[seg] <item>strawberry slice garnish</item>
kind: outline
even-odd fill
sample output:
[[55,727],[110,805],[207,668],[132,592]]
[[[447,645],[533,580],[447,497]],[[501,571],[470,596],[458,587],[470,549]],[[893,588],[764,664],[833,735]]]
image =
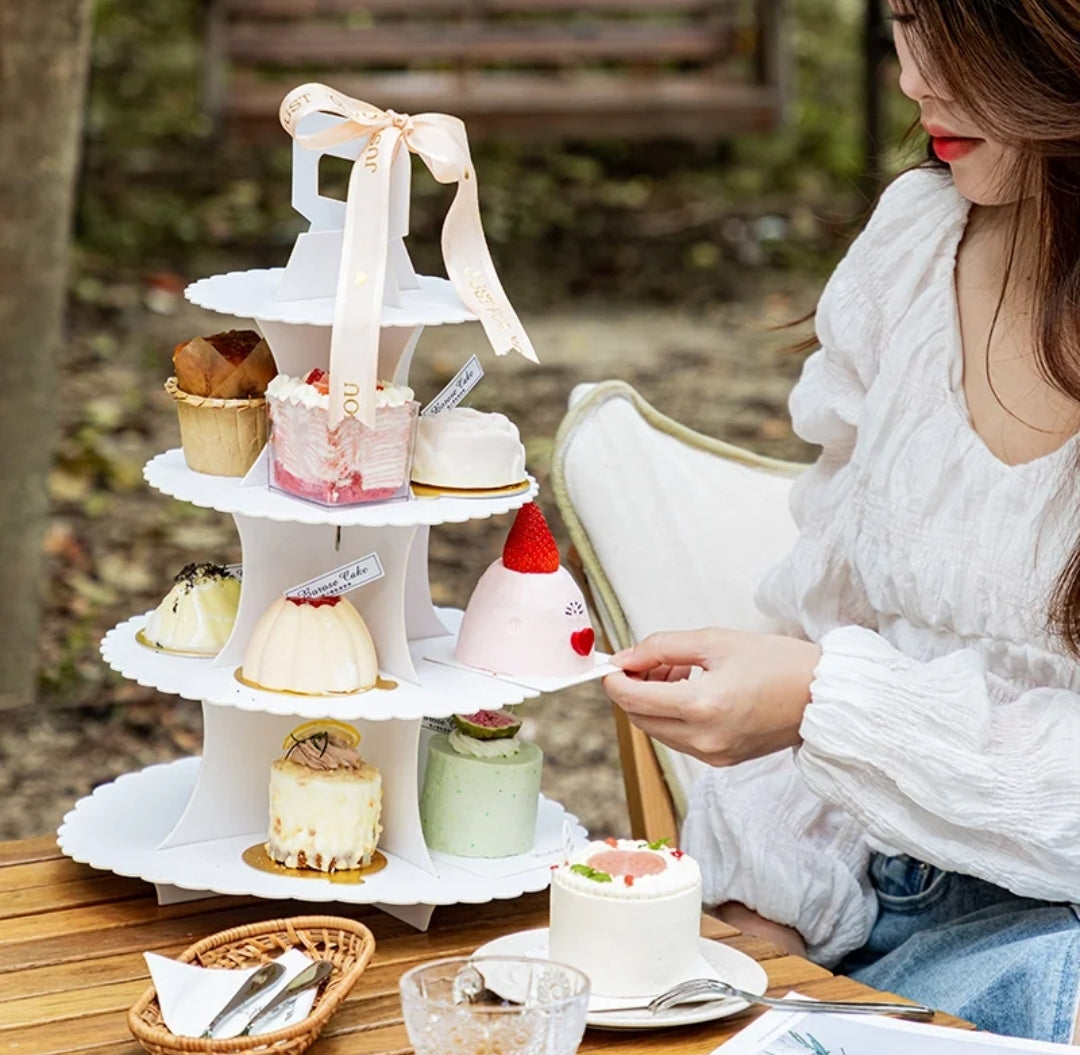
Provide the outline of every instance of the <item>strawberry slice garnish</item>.
[[329,388],[329,381],[328,374],[324,371],[318,368],[314,368],[305,376],[304,381],[313,387],[322,394],[328,394]]
[[519,510],[505,542],[502,558],[504,567],[523,573],[553,573],[559,569],[560,563],[557,546],[541,510],[533,503],[528,503]]

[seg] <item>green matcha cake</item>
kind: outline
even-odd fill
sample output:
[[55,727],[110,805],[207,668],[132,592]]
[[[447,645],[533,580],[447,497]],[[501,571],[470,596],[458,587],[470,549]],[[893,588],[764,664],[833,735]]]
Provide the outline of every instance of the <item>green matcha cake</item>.
[[530,852],[534,843],[543,754],[535,744],[522,741],[515,735],[521,722],[506,711],[484,711],[468,716],[455,716],[456,728],[450,734],[436,733],[431,737],[420,804],[420,817],[426,842],[431,849],[466,857],[495,858]]

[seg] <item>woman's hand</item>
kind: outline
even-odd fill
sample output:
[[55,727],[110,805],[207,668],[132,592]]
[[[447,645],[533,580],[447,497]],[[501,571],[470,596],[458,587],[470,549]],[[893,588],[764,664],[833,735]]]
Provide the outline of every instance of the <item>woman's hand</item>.
[[[798,744],[801,718],[810,698],[809,687],[822,651],[813,643],[782,636],[716,629],[652,634],[633,648],[616,653],[611,661],[623,670],[604,678],[605,691],[639,728],[663,744],[717,766],[730,765]],[[701,677],[690,678],[691,667],[702,667]]]

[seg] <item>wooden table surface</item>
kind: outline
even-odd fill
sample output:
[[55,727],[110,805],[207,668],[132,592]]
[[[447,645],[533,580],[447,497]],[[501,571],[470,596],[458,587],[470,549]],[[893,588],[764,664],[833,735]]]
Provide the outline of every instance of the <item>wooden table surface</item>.
[[[471,952],[494,937],[547,924],[547,893],[528,895],[514,900],[437,908],[429,930],[423,934],[381,912],[363,906],[267,901],[250,898],[222,897],[159,907],[150,884],[90,869],[61,856],[52,837],[0,843],[0,1052],[16,1055],[50,1055],[75,1051],[98,1055],[138,1055],[142,1050],[127,1031],[125,1012],[149,984],[142,954],[146,949],[169,955],[218,930],[284,916],[318,913],[339,914],[362,919],[376,936],[376,951],[363,977],[310,1050],[313,1055],[388,1055],[411,1051],[402,1021],[397,985],[403,971],[419,961]],[[771,993],[782,995],[792,988],[821,999],[857,999],[881,995],[865,987],[710,919],[702,931],[752,956],[766,966]],[[581,1053],[704,1055],[746,1023],[754,1011],[728,1020],[658,1031],[586,1031]],[[938,1015],[941,1024],[959,1024],[958,1020]]]

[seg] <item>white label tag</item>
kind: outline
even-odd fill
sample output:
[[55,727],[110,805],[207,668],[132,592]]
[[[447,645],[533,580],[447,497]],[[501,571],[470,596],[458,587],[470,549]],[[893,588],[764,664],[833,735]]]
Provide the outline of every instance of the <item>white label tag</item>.
[[242,564],[227,564],[224,567],[226,573],[231,577],[242,582]]
[[307,581],[284,593],[289,597],[312,599],[327,596],[341,595],[360,586],[366,585],[384,576],[384,571],[375,552],[350,562],[322,575]]
[[425,416],[442,412],[458,405],[479,382],[485,376],[477,355],[473,354],[444,388],[420,413]]
[[449,734],[455,730],[455,723],[452,717],[441,718],[437,717],[424,717],[422,720],[422,727],[430,732]]

